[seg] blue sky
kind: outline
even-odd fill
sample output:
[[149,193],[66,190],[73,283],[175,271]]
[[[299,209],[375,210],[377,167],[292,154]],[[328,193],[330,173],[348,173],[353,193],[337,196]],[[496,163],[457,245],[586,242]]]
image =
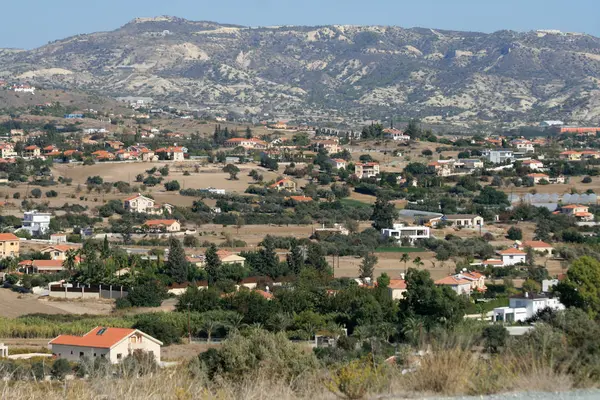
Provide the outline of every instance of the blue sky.
[[70,0],[4,0],[0,10],[3,17],[0,26],[0,47],[33,48],[54,40],[78,34],[115,29],[136,17],[171,15],[193,20],[206,20],[252,26],[281,25],[369,24],[463,30],[490,32],[503,29],[523,31],[538,29],[554,29],[587,33],[600,36],[600,0],[360,0],[142,0],[100,0],[92,1]]

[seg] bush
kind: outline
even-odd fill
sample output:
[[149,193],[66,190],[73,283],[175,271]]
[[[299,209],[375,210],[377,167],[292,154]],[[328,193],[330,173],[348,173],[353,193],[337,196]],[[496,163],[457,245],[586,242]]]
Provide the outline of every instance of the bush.
[[181,333],[174,324],[168,322],[163,320],[162,315],[158,314],[146,314],[140,316],[134,326],[135,329],[138,329],[151,336],[161,341],[166,346],[175,343],[179,343],[181,339]]
[[339,396],[340,392],[346,399],[361,399],[365,397],[369,389],[375,385],[378,376],[378,372],[375,368],[374,370],[372,360],[367,359],[355,360],[341,367],[333,373],[331,379],[326,385],[331,392]]
[[20,199],[21,195],[19,192],[15,192],[12,197],[14,198],[12,199]]
[[118,309],[123,309],[130,308],[133,306],[132,305],[128,298],[124,297],[126,298],[120,298],[115,301],[115,308]]
[[513,240],[522,240],[522,230],[518,228],[514,227],[510,227],[507,233],[507,235],[508,239]]
[[179,191],[180,189],[180,185],[178,181],[174,180],[164,184],[166,191]]
[[154,356],[139,349],[138,349],[126,357],[119,366],[122,376],[129,378],[134,378],[150,374],[156,372],[158,369],[158,365],[155,360]]
[[428,149],[425,149],[421,151],[421,154],[424,156],[432,156],[433,154],[432,150]]
[[130,289],[127,298],[131,305],[135,307],[159,307],[164,299],[167,297],[167,290],[159,281],[150,281],[144,284],[136,286]]
[[293,343],[283,334],[274,334],[258,329],[253,329],[245,335],[233,334],[219,349],[199,354],[199,361],[208,372],[210,380],[218,374],[231,379],[239,380],[262,372],[266,376],[283,379],[289,382],[301,381],[299,377],[305,373],[315,370],[318,366],[318,361],[312,353],[307,353],[299,346]]
[[64,380],[67,374],[71,373],[72,369],[69,363],[66,359],[60,358],[55,361],[52,367],[50,372],[53,379],[60,380]]
[[46,197],[50,198],[53,197],[57,197],[59,193],[54,190],[50,190],[45,193]]
[[42,192],[39,188],[35,188],[31,190],[31,196],[35,198],[41,198],[42,194]]
[[586,184],[591,183],[592,183],[592,178],[589,176],[587,176],[582,179],[582,183]]

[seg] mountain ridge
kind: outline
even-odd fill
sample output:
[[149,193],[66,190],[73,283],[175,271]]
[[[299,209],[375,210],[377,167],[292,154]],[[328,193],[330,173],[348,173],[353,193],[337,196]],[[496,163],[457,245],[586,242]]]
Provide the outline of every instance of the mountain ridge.
[[171,103],[189,103],[254,114],[269,112],[285,117],[307,120],[342,119],[353,121],[387,115],[417,117],[432,123],[470,124],[529,123],[543,119],[562,119],[576,123],[600,123],[600,39],[591,35],[544,30],[524,32],[502,30],[492,33],[384,26],[336,25],[312,26],[249,27],[205,21],[190,21],[179,17],[161,16],[135,19],[114,30],[73,36],[27,51],[0,51],[0,76],[25,77],[32,82],[64,88],[79,88],[117,97],[126,95],[147,96]]

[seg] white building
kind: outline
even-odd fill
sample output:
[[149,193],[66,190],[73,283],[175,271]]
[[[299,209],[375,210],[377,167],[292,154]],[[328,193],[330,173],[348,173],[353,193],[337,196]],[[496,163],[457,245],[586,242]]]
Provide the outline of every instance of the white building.
[[366,163],[359,163],[355,164],[355,174],[358,179],[377,177],[380,173],[380,165],[375,162],[368,162]]
[[548,127],[559,126],[563,126],[564,124],[564,122],[559,120],[550,120],[546,121],[542,121],[540,124],[540,127]]
[[527,253],[521,250],[513,248],[503,250],[496,252],[501,256],[502,266],[508,266],[527,262],[526,261],[526,257]]
[[49,225],[51,220],[52,214],[48,213],[41,213],[36,210],[24,212],[22,229],[26,230],[32,235],[41,235],[47,232],[49,228]]
[[157,215],[161,214],[165,211],[170,214],[173,208],[170,204],[165,204],[161,205],[156,203],[154,199],[138,194],[125,199],[123,205],[125,209],[130,212],[144,213],[146,214]]
[[512,162],[514,159],[514,154],[512,150],[499,149],[501,150],[485,150],[482,155],[490,162],[496,164],[501,164],[507,162]]
[[13,89],[15,91],[13,92],[22,93],[28,93],[35,94],[35,87],[34,87],[27,85],[15,85]]
[[508,307],[494,308],[492,320],[495,322],[499,321],[508,322],[522,322],[534,316],[540,311],[547,308],[554,310],[564,310],[565,307],[558,299],[550,298],[545,295],[524,293],[524,295],[510,298]]
[[442,216],[440,220],[447,223],[448,225],[458,227],[479,227],[484,225],[484,221],[483,217],[477,215],[471,214],[455,214],[453,215],[446,215]]
[[403,131],[397,129],[389,128],[383,130],[384,136],[387,139],[391,139],[395,141],[408,141],[410,140],[410,136],[406,135]]
[[527,167],[531,170],[539,170],[543,168],[544,166],[542,162],[538,160],[526,160],[522,162],[523,167]]
[[113,364],[120,363],[123,359],[137,350],[143,351],[153,355],[157,363],[161,361],[161,347],[163,343],[156,339],[136,329],[112,328],[97,327],[92,330],[83,336],[61,335],[49,342],[53,356],[66,359],[69,361],[76,362],[85,357],[93,361],[97,358],[104,358],[109,360]]
[[511,143],[518,151],[523,152],[535,152],[534,144],[531,141],[522,139],[516,139],[512,141],[511,142]]
[[412,242],[418,239],[428,239],[430,236],[430,228],[421,226],[406,226],[403,224],[394,224],[394,227],[391,229],[382,229],[382,235],[387,238],[393,238],[398,241],[402,241],[402,239],[407,238]]

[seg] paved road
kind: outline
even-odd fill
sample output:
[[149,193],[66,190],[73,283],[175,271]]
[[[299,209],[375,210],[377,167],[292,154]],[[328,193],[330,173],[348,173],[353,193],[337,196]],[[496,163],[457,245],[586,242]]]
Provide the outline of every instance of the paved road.
[[600,390],[580,390],[576,391],[551,393],[541,393],[537,392],[527,393],[518,393],[502,394],[487,396],[465,397],[441,398],[429,398],[426,400],[508,400],[596,400],[600,399]]

